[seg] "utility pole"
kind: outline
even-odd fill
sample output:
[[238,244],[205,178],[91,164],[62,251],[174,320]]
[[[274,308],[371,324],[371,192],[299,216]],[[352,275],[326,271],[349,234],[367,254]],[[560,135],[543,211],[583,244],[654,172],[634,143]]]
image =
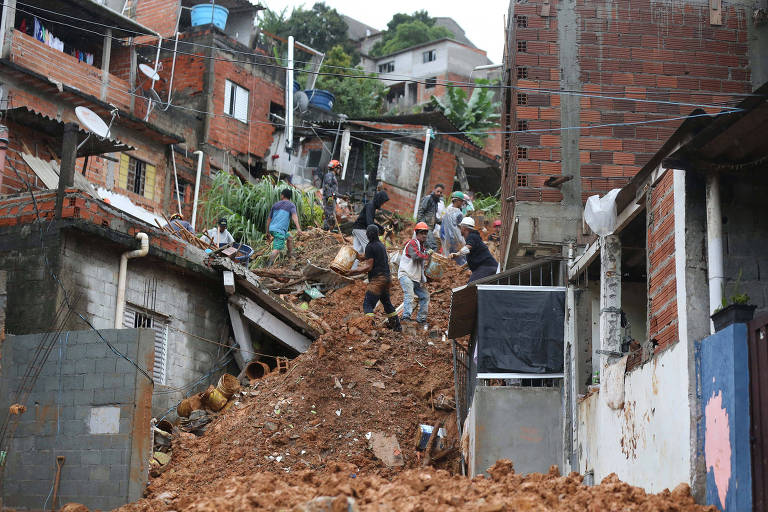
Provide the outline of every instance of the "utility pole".
[[294,62],[294,36],[288,36],[288,60],[286,74],[286,140],[285,147],[288,152],[292,151],[294,116],[293,102]]
[[413,214],[414,218],[417,216],[421,200],[423,183],[425,175],[431,136],[431,128],[427,128],[425,135],[425,142],[422,161],[420,174]]
[[55,218],[60,219],[62,215],[63,203],[65,190],[73,186],[74,180],[77,146],[78,123],[66,123],[64,126],[61,161],[55,211]]

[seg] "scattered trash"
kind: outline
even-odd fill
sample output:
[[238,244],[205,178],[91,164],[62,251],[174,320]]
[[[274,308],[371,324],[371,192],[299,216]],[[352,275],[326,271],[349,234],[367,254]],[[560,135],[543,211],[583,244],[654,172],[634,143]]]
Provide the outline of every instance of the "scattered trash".
[[[431,435],[434,430],[434,426],[425,424],[419,424],[419,441],[417,446],[419,450],[424,450],[426,449]],[[444,428],[438,428],[438,446],[435,446],[439,449],[443,449],[442,446],[439,446],[443,439],[445,438],[446,432]]]
[[340,410],[342,409],[339,409],[335,411],[335,414],[338,416],[340,416],[342,411]]
[[385,384],[382,382],[380,381],[376,381],[372,383],[372,386],[377,388],[384,389],[385,389]]
[[381,432],[374,432],[369,439],[369,448],[373,451],[374,455],[384,463],[387,467],[403,466],[404,462],[399,444],[395,435],[389,436]]

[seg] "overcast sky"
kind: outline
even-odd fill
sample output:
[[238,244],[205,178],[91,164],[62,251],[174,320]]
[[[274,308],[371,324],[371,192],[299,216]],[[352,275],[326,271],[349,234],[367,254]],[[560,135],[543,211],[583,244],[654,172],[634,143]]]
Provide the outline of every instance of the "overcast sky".
[[[493,63],[501,63],[504,33],[503,20],[509,5],[509,0],[475,0],[475,2],[461,2],[453,0],[326,0],[326,4],[334,8],[341,13],[356,19],[379,30],[384,29],[394,14],[400,12],[411,13],[416,10],[425,9],[432,16],[444,16],[453,18],[465,31],[468,38],[479,48],[487,51],[489,57]],[[288,14],[292,8],[304,5],[308,10],[314,4],[314,0],[261,0],[261,4],[278,11],[288,6]]]

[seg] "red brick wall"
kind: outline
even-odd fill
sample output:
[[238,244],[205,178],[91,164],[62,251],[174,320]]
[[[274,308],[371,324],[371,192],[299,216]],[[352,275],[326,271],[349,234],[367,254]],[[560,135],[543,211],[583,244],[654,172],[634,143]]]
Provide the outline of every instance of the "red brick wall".
[[[576,8],[578,21],[578,62],[583,93],[602,97],[581,97],[580,127],[686,116],[696,107],[688,105],[669,105],[658,101],[707,104],[722,103],[732,98],[711,93],[745,93],[751,90],[747,51],[747,16],[751,16],[751,8],[723,4],[723,26],[711,26],[708,3],[659,2],[622,0],[601,4],[586,0],[578,0]],[[579,143],[583,199],[625,185],[660,147],[682,121],[676,120],[662,123],[582,129]],[[559,201],[562,197],[558,190],[545,188],[542,183],[549,177],[561,175],[560,137],[557,132],[532,132],[538,129],[560,128],[560,95],[521,90],[527,100],[524,105],[518,105],[517,97],[511,102],[518,121],[527,121],[529,133],[519,134],[517,143],[528,152],[518,160],[518,199],[532,201]],[[514,14],[526,17],[527,27],[522,29],[511,19],[515,67],[524,69],[528,76],[517,81],[521,88],[561,89],[557,16],[543,17],[539,15],[544,0],[532,0],[514,5]],[[526,45],[525,51],[518,51],[518,41]],[[634,102],[627,99],[651,100],[647,102]],[[557,13],[557,5],[552,5],[552,12]]]
[[650,322],[649,339],[656,339],[658,343],[656,351],[661,350],[678,341],[676,290],[675,263],[673,171],[668,170],[652,189],[648,214],[647,233],[647,252],[649,273],[648,280],[648,306]]
[[138,22],[154,30],[164,37],[173,36],[175,33],[180,0],[138,0],[136,6],[134,19]]
[[[242,66],[229,62],[217,61],[215,65],[216,80],[214,87],[214,110],[216,117],[212,119],[208,141],[215,146],[242,154],[250,153],[262,158],[271,145],[275,128],[269,120],[270,102],[284,106],[284,91],[281,87],[255,75]],[[225,83],[227,79],[249,90],[249,120],[248,124],[224,115]]]
[[[100,68],[79,61],[74,57],[58,50],[54,49],[35,39],[17,30],[13,30],[11,34],[12,38],[11,61],[46,77],[52,80],[56,80],[97,98],[101,96],[102,74]],[[128,82],[114,75],[110,75],[107,93],[107,101],[124,110],[128,110],[130,103],[130,89]]]

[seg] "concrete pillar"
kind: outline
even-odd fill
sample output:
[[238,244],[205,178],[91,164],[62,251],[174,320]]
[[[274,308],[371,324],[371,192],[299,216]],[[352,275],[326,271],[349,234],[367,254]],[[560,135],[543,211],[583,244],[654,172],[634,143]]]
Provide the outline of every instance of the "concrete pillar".
[[601,351],[620,353],[621,349],[621,245],[618,235],[607,235],[601,237],[601,268],[600,291],[600,347]]
[[78,125],[75,123],[65,123],[64,130],[62,148],[62,154],[56,205],[55,214],[56,218],[61,218],[65,190],[73,186],[74,179],[77,145]]
[[6,59],[10,58],[12,41],[11,34],[15,23],[16,13],[16,0],[3,0],[4,7],[2,13],[2,18],[0,22],[0,58]]
[[[719,183],[719,176],[713,173],[707,176],[706,185],[706,205],[708,273],[710,315],[722,304],[724,278],[723,251],[723,239],[722,218]],[[711,323],[711,333],[715,332],[714,327]]]
[[100,98],[103,101],[107,101],[109,80],[109,71],[111,54],[112,32],[112,28],[106,28],[103,45],[102,62],[102,78]]

